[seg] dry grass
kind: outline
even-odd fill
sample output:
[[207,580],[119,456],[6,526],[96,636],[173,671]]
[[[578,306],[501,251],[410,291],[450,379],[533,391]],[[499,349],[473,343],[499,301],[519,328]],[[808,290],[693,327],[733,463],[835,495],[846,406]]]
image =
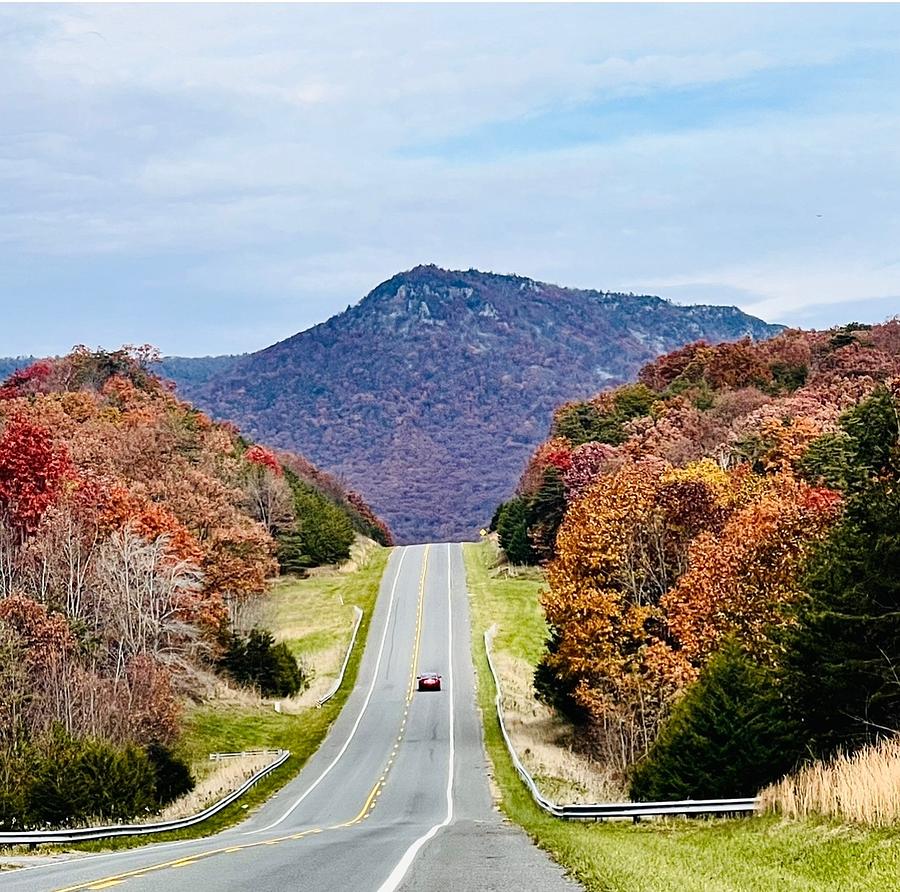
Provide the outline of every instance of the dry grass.
[[273,754],[263,755],[258,754],[239,757],[209,763],[211,769],[197,784],[193,791],[171,803],[158,815],[147,818],[151,822],[173,820],[196,814],[224,797],[239,787],[254,774],[277,758]]
[[795,819],[816,816],[829,817],[875,827],[884,827],[900,823],[900,738],[892,738],[849,755],[842,754],[827,762],[814,762],[765,789],[761,795],[761,809]]
[[365,567],[375,551],[379,548],[378,544],[373,540],[357,534],[353,543],[351,546],[349,559],[338,568],[338,572],[345,574],[353,573]]
[[536,700],[531,682],[533,668],[526,660],[501,652],[495,655],[495,662],[501,681],[504,711],[507,727],[517,752],[543,793],[551,799],[561,803],[590,803],[621,800],[627,798],[610,773],[575,749],[575,739],[571,725],[560,718],[553,710]]
[[496,624],[497,630],[493,642],[495,662],[500,677],[507,726],[517,752],[545,795],[558,802],[581,803],[623,800],[624,792],[603,767],[576,749],[573,728],[552,710],[536,700],[532,683],[535,666],[543,651],[548,631],[538,597],[545,583],[541,569],[532,567],[524,568],[499,564],[496,542],[489,540],[465,548],[469,585],[473,595],[471,603],[473,626],[480,636],[484,629]]
[[297,696],[280,701],[282,712],[293,714],[315,706],[318,699],[328,691],[337,677],[350,640],[355,619],[352,598],[346,597],[348,577],[365,569],[380,550],[372,540],[357,536],[352,546],[349,560],[340,566],[317,568],[304,579],[283,578],[276,583],[269,603],[265,623],[274,630],[277,640],[287,643],[306,671],[309,686]]

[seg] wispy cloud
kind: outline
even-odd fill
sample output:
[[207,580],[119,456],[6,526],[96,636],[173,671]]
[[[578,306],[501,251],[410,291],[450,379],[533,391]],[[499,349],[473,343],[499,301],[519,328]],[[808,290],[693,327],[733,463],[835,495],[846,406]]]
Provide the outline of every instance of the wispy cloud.
[[258,348],[342,309],[383,278],[419,262],[512,271],[573,285],[657,291],[684,301],[735,302],[774,321],[827,323],[863,313],[880,314],[900,292],[896,252],[900,227],[900,10],[891,6],[248,6],[0,6],[0,300],[13,309],[0,336],[0,353],[64,350],[76,342],[156,341],[167,352],[199,353]]

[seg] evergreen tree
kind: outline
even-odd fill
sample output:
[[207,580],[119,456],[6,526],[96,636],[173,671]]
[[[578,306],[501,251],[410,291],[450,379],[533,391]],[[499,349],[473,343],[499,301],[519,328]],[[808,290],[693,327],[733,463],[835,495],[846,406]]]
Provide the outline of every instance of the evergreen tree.
[[589,719],[589,713],[574,697],[579,679],[561,676],[554,664],[554,657],[558,652],[561,641],[561,637],[557,629],[552,628],[546,643],[546,650],[535,670],[533,678],[533,684],[536,696],[541,701],[551,706],[575,724],[585,724]]
[[268,630],[255,628],[246,636],[233,634],[220,664],[239,684],[257,687],[264,696],[275,697],[291,696],[304,688],[305,680],[296,660],[285,643],[276,644],[273,635]]
[[276,555],[281,573],[305,576],[307,569],[315,564],[312,558],[305,550],[305,541],[302,533],[295,531],[280,533],[277,539],[277,548]]
[[551,466],[544,471],[541,487],[528,502],[526,509],[526,524],[527,536],[533,550],[535,560],[546,561],[554,557],[556,536],[563,519],[567,507],[564,485],[558,468]]
[[535,562],[535,557],[528,534],[526,501],[521,497],[516,497],[503,505],[498,519],[497,528],[500,545],[511,564],[530,564]]
[[292,489],[297,523],[295,528],[279,537],[278,559],[284,572],[302,572],[307,567],[344,561],[349,557],[350,547],[354,540],[354,529],[347,512],[310,485],[301,480],[298,476],[286,470],[285,477]]
[[575,403],[559,411],[555,419],[553,431],[554,436],[566,438],[573,447],[590,442],[596,442],[614,445],[622,443],[627,437],[624,426],[630,420],[647,415],[658,396],[642,383],[622,386],[616,390],[611,409],[606,411],[593,402]]
[[825,755],[839,748],[854,748],[900,728],[900,454],[897,404],[887,389],[881,389],[842,417],[843,438],[832,438],[813,455],[820,463],[807,462],[806,470],[843,482],[846,498],[844,515],[826,542],[812,555],[804,582],[808,597],[797,608],[795,625],[787,631],[784,685],[791,709],[812,752]]
[[632,773],[630,792],[632,799],[646,801],[750,796],[791,768],[796,758],[794,743],[797,735],[785,715],[782,700],[770,674],[761,668],[733,641],[727,643],[709,662],[698,679],[675,705],[647,756]]

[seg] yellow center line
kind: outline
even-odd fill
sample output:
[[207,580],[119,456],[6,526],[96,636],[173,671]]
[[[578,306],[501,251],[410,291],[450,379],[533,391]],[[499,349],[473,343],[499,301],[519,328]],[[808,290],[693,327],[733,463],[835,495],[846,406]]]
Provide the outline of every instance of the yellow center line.
[[411,702],[416,679],[421,636],[425,586],[430,545],[427,545],[425,549],[422,571],[419,584],[417,614],[414,646],[410,680],[407,695],[407,704]]
[[357,816],[349,821],[339,824],[333,826],[327,829],[337,829],[351,826],[361,821],[370,807],[377,794],[382,783],[380,779],[373,788]]
[[[279,844],[283,842],[296,840],[328,830],[340,829],[356,825],[370,814],[384,786],[393,758],[391,758],[382,776],[370,792],[360,812],[350,821],[323,828],[319,827],[280,837],[208,850],[197,854],[152,865],[100,879],[87,881],[59,889],[54,892],[80,892],[84,890],[98,890],[116,886],[131,878],[139,877],[166,869],[187,866],[220,854],[237,852],[247,849]],[[409,688],[407,694],[406,706],[400,728],[401,732],[397,739],[399,745],[402,740],[415,684],[421,635],[425,584],[430,545],[425,548],[422,572],[419,583],[416,627]]]
[[317,828],[282,837],[272,840],[260,841],[233,846],[207,850],[188,857],[171,860],[157,864],[151,865],[101,879],[87,881],[56,890],[56,892],[78,892],[85,889],[100,889],[117,885],[128,879],[138,877],[165,869],[185,866],[221,854],[298,839],[322,831]]

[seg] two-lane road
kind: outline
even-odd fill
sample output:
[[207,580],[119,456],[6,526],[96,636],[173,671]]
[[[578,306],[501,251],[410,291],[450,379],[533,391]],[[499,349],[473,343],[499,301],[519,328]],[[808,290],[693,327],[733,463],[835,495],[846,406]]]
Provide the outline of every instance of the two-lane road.
[[[460,546],[442,545],[397,548],[388,563],[355,689],[325,742],[298,777],[242,824],[212,837],[87,857],[18,871],[0,877],[2,890],[97,890],[122,886],[140,892],[147,890],[251,890],[257,892],[292,890],[498,890],[572,890],[557,868],[518,831],[504,824],[491,807],[479,719],[475,707],[465,578]],[[413,684],[418,671],[441,672],[444,684],[441,693],[416,693]]]

